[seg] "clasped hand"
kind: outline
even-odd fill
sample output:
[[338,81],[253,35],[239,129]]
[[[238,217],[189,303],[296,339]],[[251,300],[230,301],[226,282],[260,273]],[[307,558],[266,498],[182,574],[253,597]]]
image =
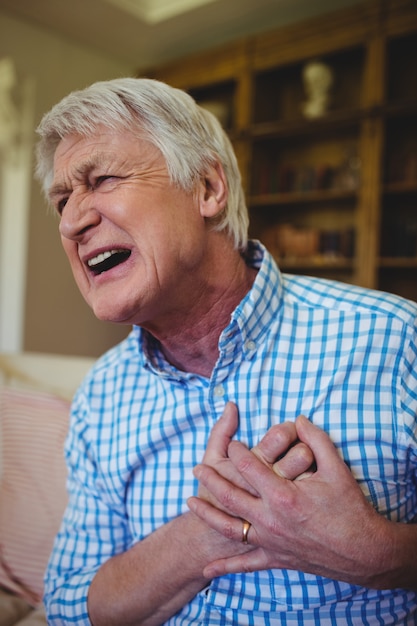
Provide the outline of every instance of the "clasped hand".
[[[218,559],[206,566],[203,574],[209,579],[224,574],[276,568],[294,569],[357,584],[371,585],[375,570],[384,566],[378,540],[386,540],[387,520],[378,514],[366,500],[353,476],[328,436],[305,417],[299,416],[294,423],[288,422],[273,426],[256,447],[250,450],[240,442],[232,439],[238,424],[237,407],[229,402],[223,415],[212,431],[202,464],[194,469],[200,485],[198,496],[189,499],[188,503],[191,510],[209,526],[224,536],[236,542],[236,555]],[[248,546],[242,549],[242,520],[249,520]]]

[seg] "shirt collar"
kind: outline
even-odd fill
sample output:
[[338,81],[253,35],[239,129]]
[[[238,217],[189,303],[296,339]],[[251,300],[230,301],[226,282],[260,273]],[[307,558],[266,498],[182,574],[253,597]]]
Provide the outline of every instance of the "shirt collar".
[[[255,240],[250,240],[245,254],[245,260],[248,265],[258,270],[255,280],[250,290],[232,314],[230,323],[221,334],[219,341],[220,350],[239,333],[243,353],[246,358],[250,358],[255,354],[258,344],[262,341],[262,337],[269,327],[272,320],[276,319],[278,311],[281,305],[283,290],[281,274],[272,256],[261,243]],[[143,357],[145,365],[159,374],[172,377],[184,378],[184,372],[180,372],[167,363],[158,347],[158,342],[148,333],[139,327],[134,327],[139,347]]]
[[283,288],[281,274],[272,256],[260,242],[250,239],[245,257],[247,264],[259,270],[251,289],[232,314],[230,324],[221,335],[220,342],[229,334],[231,327],[237,325],[241,336],[242,348],[245,356],[249,356],[253,353],[263,336],[270,326],[271,321],[276,318],[281,304]]

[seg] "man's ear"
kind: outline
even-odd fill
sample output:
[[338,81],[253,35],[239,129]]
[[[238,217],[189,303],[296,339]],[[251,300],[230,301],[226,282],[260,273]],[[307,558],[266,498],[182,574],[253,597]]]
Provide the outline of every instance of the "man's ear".
[[199,203],[201,215],[206,218],[214,218],[223,212],[226,206],[228,197],[228,190],[225,173],[220,163],[217,163],[210,167],[201,183],[200,192],[200,199]]

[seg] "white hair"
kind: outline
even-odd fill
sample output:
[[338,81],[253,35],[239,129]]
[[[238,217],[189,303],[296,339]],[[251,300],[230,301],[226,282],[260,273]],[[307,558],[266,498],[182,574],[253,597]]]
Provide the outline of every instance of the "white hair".
[[224,169],[229,193],[227,205],[222,215],[215,223],[214,228],[219,231],[226,230],[231,236],[237,249],[245,249],[247,244],[248,214],[241,182],[241,177],[233,147],[216,117],[196,104],[195,100],[185,92],[153,79],[139,78],[122,78],[96,83],[82,90],[72,92],[45,114],[37,130],[40,137],[36,152],[37,160],[36,173],[46,195],[52,183],[54,155],[59,142],[69,134],[93,135],[99,125],[114,130],[127,130],[138,136],[145,137],[162,152],[172,182],[185,190],[192,191],[211,166],[220,163]]

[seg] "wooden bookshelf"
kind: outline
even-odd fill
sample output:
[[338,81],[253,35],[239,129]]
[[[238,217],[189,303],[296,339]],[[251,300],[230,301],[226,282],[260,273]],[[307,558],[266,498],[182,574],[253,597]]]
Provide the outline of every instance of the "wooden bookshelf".
[[[330,277],[365,286],[393,291],[417,300],[417,74],[414,70],[417,60],[417,5],[415,0],[368,0],[351,8],[249,38],[161,67],[150,69],[146,74],[187,90],[201,103],[221,104],[224,125],[234,145],[242,173],[251,220],[250,235],[265,241],[284,270]],[[316,58],[332,69],[333,81],[330,103],[324,114],[314,119],[307,119],[302,107],[306,97],[302,76],[305,65]]]

